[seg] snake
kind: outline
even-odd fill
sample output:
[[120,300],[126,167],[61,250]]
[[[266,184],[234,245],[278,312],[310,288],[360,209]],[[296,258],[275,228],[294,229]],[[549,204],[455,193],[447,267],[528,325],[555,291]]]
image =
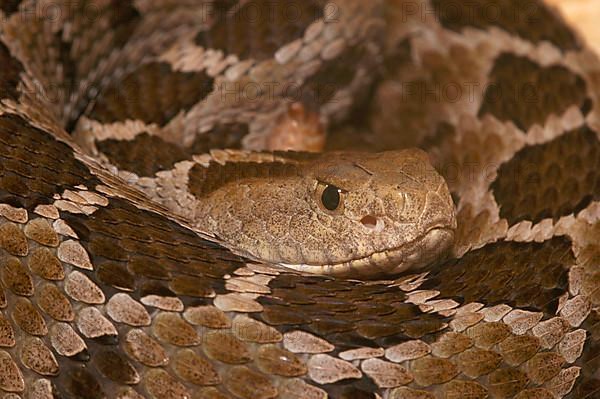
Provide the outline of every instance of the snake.
[[469,398],[600,398],[600,60],[557,10],[540,0],[301,0],[1,0],[0,13],[0,398],[170,399],[227,398],[257,399],[364,398],[404,399]]

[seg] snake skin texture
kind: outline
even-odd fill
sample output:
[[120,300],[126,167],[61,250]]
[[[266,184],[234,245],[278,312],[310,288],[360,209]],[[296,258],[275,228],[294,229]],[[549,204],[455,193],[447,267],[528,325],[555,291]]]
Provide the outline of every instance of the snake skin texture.
[[[385,398],[390,399],[483,398],[600,398],[600,62],[557,13],[539,0],[381,0],[295,1],[1,0],[0,13],[0,398],[170,399],[229,398]],[[391,149],[417,145],[427,150],[447,182],[457,208],[458,225],[452,259],[387,281],[359,281],[304,274],[247,259],[233,252],[207,231],[202,233],[131,186],[170,169],[189,155],[216,148],[268,149],[271,135],[285,125],[290,102],[303,104],[302,123],[327,126],[329,149]]]

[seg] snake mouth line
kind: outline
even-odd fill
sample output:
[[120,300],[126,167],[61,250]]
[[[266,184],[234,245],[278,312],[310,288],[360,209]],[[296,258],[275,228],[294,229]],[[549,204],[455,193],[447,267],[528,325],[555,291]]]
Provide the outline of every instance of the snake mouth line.
[[347,277],[374,278],[399,274],[410,269],[423,267],[442,257],[454,240],[454,229],[437,226],[431,228],[424,234],[412,241],[395,248],[387,249],[383,251],[375,252],[360,258],[348,260],[333,264],[321,265],[299,264],[295,265],[285,264],[279,265],[298,271],[340,277]]

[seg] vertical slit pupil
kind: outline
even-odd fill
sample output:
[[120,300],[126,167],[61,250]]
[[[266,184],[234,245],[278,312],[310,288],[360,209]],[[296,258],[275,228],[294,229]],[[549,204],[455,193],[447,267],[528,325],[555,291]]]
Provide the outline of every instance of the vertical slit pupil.
[[324,207],[329,210],[332,211],[336,210],[340,204],[340,190],[338,187],[331,185],[327,185],[323,192],[321,199]]

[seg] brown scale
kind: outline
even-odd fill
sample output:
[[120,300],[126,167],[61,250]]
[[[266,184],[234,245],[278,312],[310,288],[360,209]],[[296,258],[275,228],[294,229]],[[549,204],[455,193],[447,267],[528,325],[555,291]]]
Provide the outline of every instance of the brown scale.
[[460,33],[465,27],[472,27],[480,29],[487,29],[492,26],[500,27],[510,33],[521,37],[534,43],[539,43],[544,40],[550,41],[562,50],[578,50],[581,46],[573,32],[556,14],[552,12],[544,5],[542,0],[476,0],[468,2],[456,2],[452,0],[431,0],[437,16],[444,27]]
[[431,277],[419,288],[424,289],[434,289],[440,291],[442,298],[462,298],[465,303],[478,302],[489,304],[506,303],[515,307],[532,309],[555,315],[559,297],[567,290],[569,269],[575,262],[570,241],[562,236],[540,243],[498,242],[468,253],[462,259],[450,261],[432,270]]
[[75,159],[71,148],[66,144],[53,139],[49,134],[31,126],[28,122],[18,116],[12,115],[1,115],[0,120],[0,201],[31,210],[40,204],[51,204],[53,194],[61,192],[66,188],[81,184],[95,185],[99,182],[90,174],[86,166],[79,161]]
[[161,126],[165,125],[180,112],[189,110],[192,106],[202,100],[213,91],[213,85],[214,79],[202,72],[185,72],[173,71],[168,63],[160,62],[152,62],[141,66],[102,91],[87,116],[102,123],[111,123],[128,120],[140,120],[148,124],[155,123]]
[[42,315],[31,302],[31,301],[25,298],[18,298],[15,303],[12,314],[12,318],[15,324],[24,332],[30,335],[37,336],[43,336],[47,334],[48,330],[46,322]]
[[[148,256],[141,255],[132,257],[125,255],[129,261],[128,262],[128,269],[135,275],[144,276],[150,279],[163,280],[171,280],[172,278],[171,270],[172,262],[168,262],[165,258],[164,262],[160,262],[163,249],[159,248],[147,254]],[[131,249],[122,248],[127,254]],[[100,252],[98,255],[103,256]]]
[[252,0],[245,2],[239,2],[237,6],[231,8],[232,2],[228,1],[220,7],[216,7],[211,28],[198,34],[195,39],[195,43],[199,46],[223,51],[225,55],[234,54],[241,60],[253,58],[258,61],[271,59],[279,48],[295,40],[303,37],[304,32],[309,25],[319,19],[324,17],[324,0],[308,0],[284,2],[264,0]]
[[524,373],[519,370],[508,368],[500,368],[490,374],[488,378],[489,384],[489,389],[491,394],[497,397],[512,397],[525,388],[529,381],[525,373]]
[[59,366],[56,358],[52,352],[40,338],[26,338],[24,343],[20,358],[24,365],[39,374],[45,376],[53,376],[59,374]]
[[256,361],[258,368],[266,374],[272,374],[291,378],[292,377],[299,377],[304,375],[309,371],[302,360],[292,353],[275,345],[266,345],[259,348]]
[[16,345],[15,334],[14,329],[11,322],[4,315],[0,313],[0,347],[12,347]]
[[0,247],[10,254],[17,256],[26,256],[29,251],[29,247],[27,239],[21,230],[14,224],[9,222],[0,225]]
[[7,258],[1,258],[0,263],[1,277],[5,287],[11,290],[15,294],[19,296],[24,296],[31,297],[34,293],[34,286],[32,277],[19,259],[15,257],[9,257]]
[[211,286],[210,280],[205,278],[201,278],[184,275],[182,276],[178,276],[172,279],[169,284],[169,288],[179,296],[185,296],[197,298],[208,298],[214,296],[214,291]]
[[243,398],[249,398],[266,399],[276,397],[278,392],[276,387],[272,383],[269,378],[259,373],[244,366],[236,366],[228,369],[228,370],[224,378],[224,384],[230,392],[232,392],[236,397]]
[[71,303],[63,292],[55,285],[50,284],[46,284],[41,287],[39,287],[37,303],[42,311],[49,316],[58,321],[71,322],[76,318]]
[[60,374],[58,380],[55,384],[58,392],[53,392],[55,395],[78,398],[95,399],[102,399],[107,397],[101,385],[95,377],[85,368],[74,368]]
[[37,218],[32,220],[26,225],[24,229],[24,233],[26,237],[42,245],[49,247],[57,247],[59,243],[59,238],[57,234],[47,220],[42,218]]
[[[8,36],[4,39],[6,43],[19,42],[22,51],[19,55],[20,61],[28,64],[28,72],[32,72],[48,93],[56,94],[56,86],[51,86],[51,82],[56,83],[56,76],[61,76],[57,72],[59,60],[49,49],[57,45],[55,35],[49,34],[42,38],[35,34],[43,29],[43,22],[53,18],[44,18],[46,9],[42,12],[30,1],[24,13],[13,14],[1,22],[8,25],[9,21],[16,22],[18,31],[15,37]],[[5,85],[11,81],[15,84],[19,78],[15,73],[21,70],[19,60],[2,59],[6,56],[3,48],[4,44],[0,43],[0,57],[3,66],[7,65],[8,76],[0,78],[0,96],[5,96]],[[6,6],[16,12],[14,5],[10,0]],[[11,90],[9,85],[8,96],[14,95],[15,86]],[[61,96],[57,102],[63,105]],[[54,81],[46,78],[53,75]],[[13,98],[18,101],[18,94]],[[2,2],[1,8],[6,3]],[[53,11],[58,10],[53,7]]]
[[136,288],[134,274],[128,271],[125,265],[114,262],[107,262],[101,264],[96,267],[97,271],[96,272],[97,277],[100,282],[124,291],[132,291]]
[[415,377],[415,381],[422,386],[427,386],[437,384],[441,384],[449,381],[459,374],[459,369],[453,362],[447,359],[440,359],[429,357],[423,357],[415,360],[412,366],[412,371]]
[[129,360],[121,354],[111,349],[102,349],[94,355],[92,362],[101,374],[111,380],[121,384],[132,385],[138,383],[141,378]]
[[526,147],[499,168],[498,176],[490,187],[500,208],[500,216],[507,219],[510,225],[526,220],[536,223],[545,218],[552,218],[555,222],[561,217],[580,212],[592,202],[600,198],[600,144],[595,133],[586,126],[563,135],[548,143]]
[[164,366],[169,361],[169,357],[162,345],[155,339],[151,337],[141,330],[130,330],[122,340],[122,347],[131,358],[138,361],[144,365],[151,367],[155,367]]
[[221,378],[207,359],[190,349],[181,349],[176,354],[174,358],[173,368],[176,374],[185,381],[189,382],[196,385],[202,386],[219,384],[221,382]]
[[252,362],[252,356],[250,352],[250,347],[245,343],[238,339],[229,331],[211,331],[203,336],[203,345],[204,351],[208,357],[226,364],[246,364]]
[[503,121],[511,121],[522,130],[526,131],[535,124],[544,125],[548,117],[553,114],[560,115],[573,105],[579,106],[585,114],[589,112],[589,100],[586,96],[586,85],[583,79],[562,66],[553,66],[544,68],[525,57],[521,57],[506,53],[499,55],[490,74],[490,79],[479,113],[480,118],[488,113]]
[[[497,350],[502,356],[506,364],[512,367],[516,367],[526,362],[538,353],[542,348],[541,339],[533,335],[511,335],[497,345]],[[540,315],[536,315],[534,319],[539,319]]]

